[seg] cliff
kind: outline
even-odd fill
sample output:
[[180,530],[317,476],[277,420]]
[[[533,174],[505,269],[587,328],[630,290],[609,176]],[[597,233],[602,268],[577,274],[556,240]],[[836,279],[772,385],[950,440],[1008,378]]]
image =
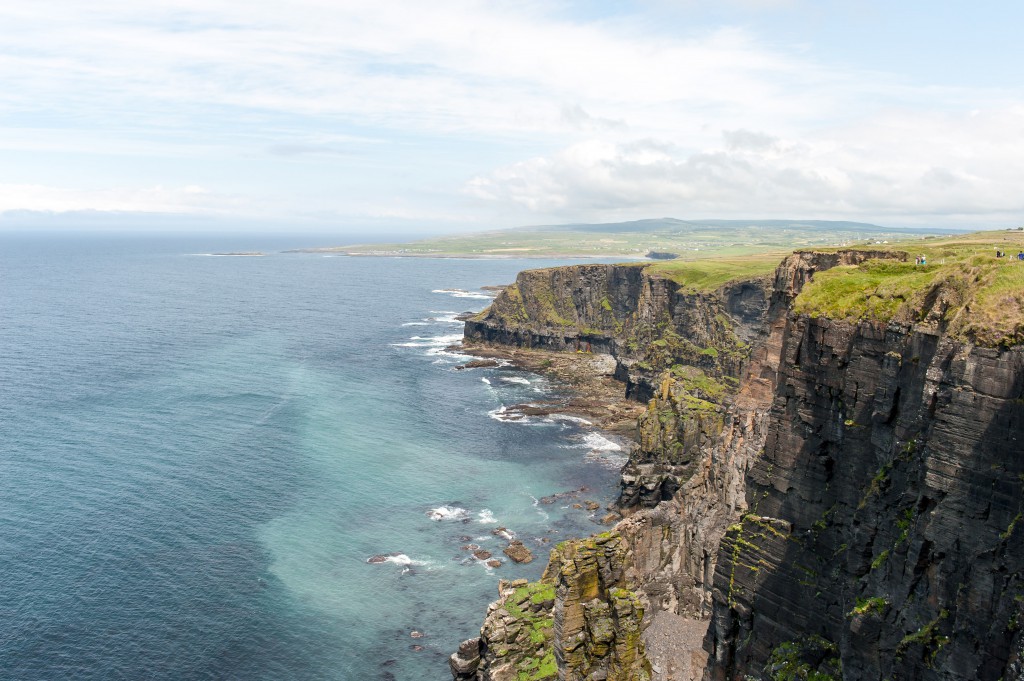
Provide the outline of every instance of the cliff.
[[662,371],[677,364],[697,367],[713,376],[737,376],[749,351],[749,343],[768,305],[769,286],[767,277],[730,284],[714,290],[693,290],[668,277],[652,274],[643,265],[581,265],[520,272],[515,283],[502,291],[488,309],[465,323],[466,339],[554,350],[581,350],[614,355],[619,364],[619,377],[626,382],[629,395],[648,400]]
[[[1019,290],[998,283],[1021,276],[1015,269],[998,269],[971,253],[928,268],[914,266],[902,250],[801,252],[786,258],[772,275],[699,289],[636,266],[595,265],[524,272],[491,308],[466,324],[467,338],[564,350],[588,347],[614,355],[629,394],[648,403],[637,424],[637,447],[623,471],[620,504],[625,515],[587,568],[564,569],[567,555],[594,556],[596,538],[559,545],[544,580],[557,587],[550,609],[552,627],[541,648],[555,663],[548,676],[500,676],[496,672],[494,607],[478,641],[463,646],[482,652],[470,666],[460,654],[461,679],[539,678],[582,679],[829,679],[1021,679],[1022,561],[1024,380]],[[601,613],[599,626],[555,627],[559,612]],[[991,325],[993,299],[988,285],[1017,307]],[[583,664],[569,652],[591,649]]]
[[730,528],[721,545],[714,581],[713,675],[715,679],[777,678],[770,670],[808,665],[831,677],[849,679],[1016,679],[1007,667],[1021,643],[1017,624],[1023,596],[1024,546],[1016,526],[1023,510],[1024,354],[1018,349],[991,349],[955,342],[941,335],[874,322],[854,324],[798,316],[787,326],[777,388],[769,414],[764,453],[754,458],[746,479],[748,514]]

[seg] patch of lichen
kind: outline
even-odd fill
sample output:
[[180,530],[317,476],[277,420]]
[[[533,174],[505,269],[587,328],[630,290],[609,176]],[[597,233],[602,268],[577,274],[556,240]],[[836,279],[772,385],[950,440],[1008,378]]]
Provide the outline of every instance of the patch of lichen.
[[920,646],[921,653],[927,665],[931,666],[939,652],[949,643],[950,638],[940,632],[941,623],[948,618],[949,612],[943,608],[935,618],[914,631],[906,634],[897,646],[895,652],[897,659],[901,659],[916,647]]
[[519,325],[529,323],[530,317],[518,285],[512,284],[504,289],[496,298],[493,304],[474,316],[473,321],[483,321],[490,317],[495,316],[503,319],[512,325]]
[[697,367],[682,365],[673,365],[669,371],[669,376],[677,385],[690,394],[705,401],[719,403],[729,395],[735,391],[735,387],[730,385],[725,382],[709,376],[701,369]]
[[680,334],[667,318],[654,325],[638,325],[633,327],[624,342],[625,349],[640,360],[638,366],[650,373],[657,373],[678,365],[699,366],[712,373],[723,375],[738,366],[749,355],[750,347],[734,334],[731,323],[721,315],[717,315],[709,327],[703,329],[706,336],[702,341],[707,345],[702,345]]
[[533,321],[545,326],[566,327],[573,327],[577,324],[571,312],[565,308],[567,307],[564,297],[553,290],[545,280],[530,288],[530,292]]
[[555,598],[555,588],[553,584],[542,581],[528,583],[523,586],[516,588],[510,596],[505,599],[504,608],[514,617],[531,621],[543,616],[536,606],[545,606],[550,607]]
[[540,581],[524,584],[520,583],[512,590],[505,592],[499,609],[508,615],[501,614],[500,624],[494,625],[494,632],[501,644],[495,645],[494,656],[508,661],[516,673],[517,681],[538,681],[557,678],[557,666],[554,659],[554,623],[553,608],[555,597],[555,585],[549,582]]
[[517,668],[517,681],[540,681],[557,678],[557,662],[553,652],[548,651],[541,657],[530,657],[525,659]]

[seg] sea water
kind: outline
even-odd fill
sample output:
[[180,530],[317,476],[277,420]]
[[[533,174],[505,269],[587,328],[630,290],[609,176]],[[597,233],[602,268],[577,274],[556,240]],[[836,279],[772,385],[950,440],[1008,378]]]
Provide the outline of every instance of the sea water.
[[[485,308],[490,298],[481,285],[509,283],[520,269],[552,265],[551,261],[358,258],[267,251],[267,257],[210,257],[216,251],[254,250],[250,239],[7,236],[0,238],[0,679],[382,679],[442,681],[449,678],[446,660],[461,640],[476,634],[499,578],[538,578],[553,543],[600,530],[595,514],[572,504],[613,499],[622,451],[585,422],[568,418],[507,419],[504,406],[555,397],[563,388],[535,375],[505,367],[457,370],[468,359],[447,349],[462,336],[456,313]],[[499,526],[510,530],[538,556],[531,565],[516,565],[503,557]],[[505,562],[495,569],[472,557],[467,545],[477,545]],[[543,496],[584,488],[578,496],[541,504]]]

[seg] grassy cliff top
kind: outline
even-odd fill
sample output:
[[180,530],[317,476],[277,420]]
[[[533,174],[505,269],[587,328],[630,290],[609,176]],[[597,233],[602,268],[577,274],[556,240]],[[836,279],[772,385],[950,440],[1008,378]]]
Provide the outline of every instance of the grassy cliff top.
[[746,256],[725,258],[713,258],[689,261],[677,260],[668,261],[646,266],[646,272],[668,278],[680,284],[684,289],[692,291],[709,291],[733,281],[748,280],[771,274],[789,252],[776,250]]
[[[924,239],[864,247],[876,250],[894,250],[908,252],[908,262],[889,260],[869,260],[856,266],[838,267],[815,274],[796,299],[793,310],[798,313],[854,321],[865,319],[911,323],[934,323],[944,328],[954,336],[989,346],[1024,343],[1024,262],[1015,256],[1024,249],[1024,231],[1013,230]],[[918,256],[925,256],[927,265],[914,264]],[[997,250],[1005,251],[1005,257],[996,258]]]

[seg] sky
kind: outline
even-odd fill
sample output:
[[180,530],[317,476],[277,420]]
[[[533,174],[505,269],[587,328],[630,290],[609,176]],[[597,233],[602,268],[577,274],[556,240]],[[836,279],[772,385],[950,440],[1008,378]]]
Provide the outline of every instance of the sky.
[[617,221],[657,217],[844,219],[901,227],[1004,227],[1024,225],[1024,4],[1018,0],[973,2],[844,0],[489,0],[291,0],[145,0],[0,0],[0,229],[64,226],[285,231],[435,234],[526,225]]

